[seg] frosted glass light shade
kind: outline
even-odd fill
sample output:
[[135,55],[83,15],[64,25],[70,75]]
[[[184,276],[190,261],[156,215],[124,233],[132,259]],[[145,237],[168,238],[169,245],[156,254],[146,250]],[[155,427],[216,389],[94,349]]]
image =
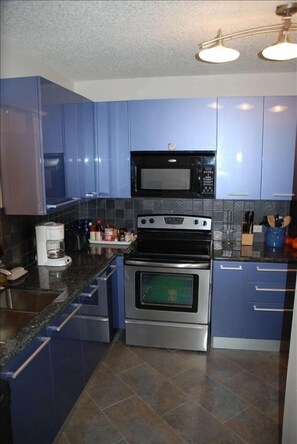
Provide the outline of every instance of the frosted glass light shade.
[[280,37],[279,41],[273,45],[266,48],[262,51],[262,55],[267,59],[274,60],[288,60],[292,59],[297,58],[297,44],[293,43],[290,42],[286,33]]
[[219,44],[210,48],[202,49],[199,53],[199,58],[205,61],[213,63],[223,63],[232,61],[236,60],[239,56],[241,54],[237,50],[225,47],[222,43],[219,43]]

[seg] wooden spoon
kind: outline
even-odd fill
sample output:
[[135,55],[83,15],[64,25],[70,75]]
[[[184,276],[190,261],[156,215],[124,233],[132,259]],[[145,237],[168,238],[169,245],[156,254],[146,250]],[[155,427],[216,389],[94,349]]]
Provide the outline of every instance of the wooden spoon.
[[287,227],[291,222],[292,219],[291,216],[288,215],[284,217],[282,225],[283,228]]
[[274,215],[269,215],[268,214],[267,219],[269,226],[275,228],[275,219]]

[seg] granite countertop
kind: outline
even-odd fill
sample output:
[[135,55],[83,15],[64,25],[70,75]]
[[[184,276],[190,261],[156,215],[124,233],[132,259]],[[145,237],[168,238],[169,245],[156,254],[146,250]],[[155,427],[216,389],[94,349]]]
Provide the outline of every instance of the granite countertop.
[[70,255],[72,259],[72,263],[65,267],[48,267],[35,265],[27,267],[28,273],[23,277],[9,284],[10,287],[18,287],[25,289],[39,290],[44,289],[62,292],[57,301],[54,301],[44,309],[31,321],[25,326],[12,338],[0,347],[0,371],[37,336],[41,333],[44,328],[66,307],[71,303],[83,288],[87,285],[118,255],[122,255],[125,248],[94,247],[90,246],[88,250],[83,252],[65,252]]
[[255,243],[251,246],[242,246],[240,242],[236,243],[231,246],[227,246],[219,241],[214,241],[213,246],[213,259],[216,260],[244,261],[263,262],[290,263],[295,263],[297,268],[297,250],[287,246],[280,248],[273,248],[266,246],[264,242]]

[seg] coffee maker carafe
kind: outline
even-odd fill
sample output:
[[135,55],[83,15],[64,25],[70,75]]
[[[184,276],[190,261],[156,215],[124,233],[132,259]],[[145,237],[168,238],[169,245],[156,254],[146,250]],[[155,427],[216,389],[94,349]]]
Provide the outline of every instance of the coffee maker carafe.
[[72,260],[69,256],[65,255],[64,232],[64,224],[60,223],[50,222],[45,222],[47,223],[40,224],[35,227],[36,232],[37,252],[37,261],[38,265],[51,266],[64,266],[72,262]]

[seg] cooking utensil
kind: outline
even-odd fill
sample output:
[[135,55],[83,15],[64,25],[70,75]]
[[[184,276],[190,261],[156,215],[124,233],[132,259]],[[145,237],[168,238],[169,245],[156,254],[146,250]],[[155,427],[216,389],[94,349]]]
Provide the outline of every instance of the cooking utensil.
[[284,217],[282,225],[283,228],[287,227],[291,222],[292,219],[291,216],[288,215]]
[[268,223],[270,227],[275,228],[275,219],[274,215],[268,215],[267,218]]

